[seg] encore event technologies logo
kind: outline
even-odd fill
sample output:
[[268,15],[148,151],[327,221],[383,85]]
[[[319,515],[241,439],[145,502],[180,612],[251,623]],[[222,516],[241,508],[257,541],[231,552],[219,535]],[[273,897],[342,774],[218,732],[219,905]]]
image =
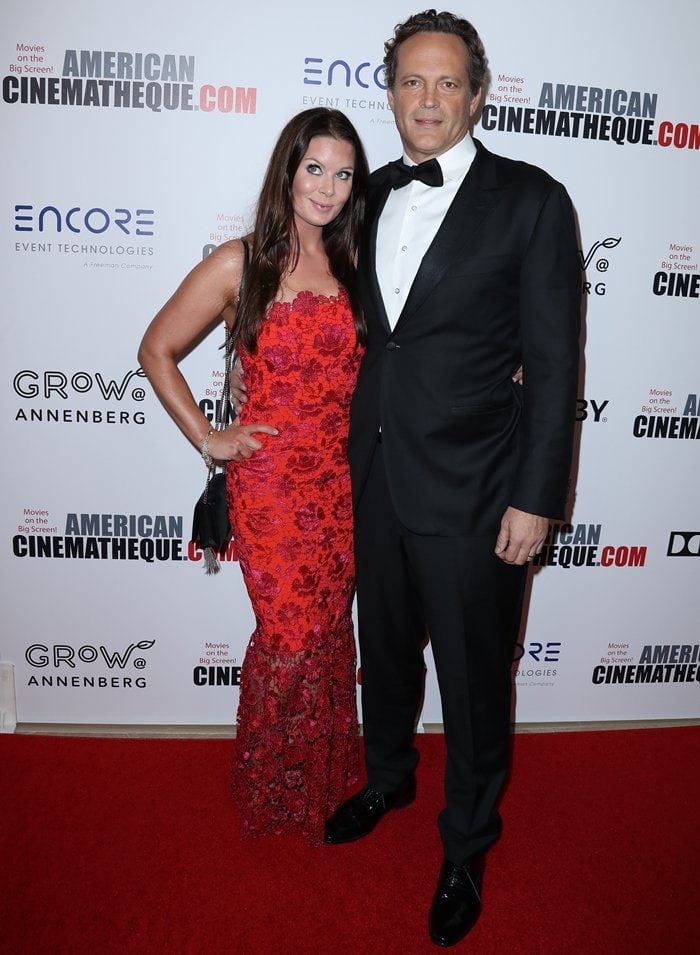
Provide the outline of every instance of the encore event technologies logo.
[[551,641],[544,643],[537,641],[530,641],[524,644],[518,643],[516,647],[512,676],[518,685],[541,686],[553,686],[558,672],[556,666],[560,661],[560,657],[562,645],[561,641]]
[[[44,204],[15,203],[13,228],[17,236],[14,246],[15,252],[23,254],[51,254],[65,256],[96,256],[98,261],[85,262],[85,267],[129,270],[152,270],[149,260],[154,256],[154,247],[142,241],[156,235],[155,210],[137,205],[109,203],[93,204],[48,203]],[[124,261],[118,262],[99,261],[106,256],[118,256]]]
[[321,106],[344,110],[356,109],[377,113],[377,121],[393,124],[393,117],[387,101],[383,62],[374,62],[368,59],[347,60],[341,57],[307,56],[303,62],[303,86],[306,91],[300,100],[304,108]]

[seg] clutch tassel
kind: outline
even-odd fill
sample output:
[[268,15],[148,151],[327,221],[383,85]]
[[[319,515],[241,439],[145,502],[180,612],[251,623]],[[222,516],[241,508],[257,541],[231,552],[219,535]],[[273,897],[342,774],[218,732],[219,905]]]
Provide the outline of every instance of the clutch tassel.
[[203,551],[203,556],[205,568],[205,573],[208,575],[217,575],[220,571],[220,564],[215,551],[210,547],[206,547]]

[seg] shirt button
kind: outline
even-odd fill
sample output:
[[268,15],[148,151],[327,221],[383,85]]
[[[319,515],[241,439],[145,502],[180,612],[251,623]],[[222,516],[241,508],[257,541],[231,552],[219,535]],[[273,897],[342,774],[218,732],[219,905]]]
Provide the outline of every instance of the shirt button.
[[395,288],[394,290],[395,294],[400,294],[400,290],[399,288]]
[[407,250],[407,246],[405,245],[401,247],[401,250],[404,252],[408,251]]
[[411,211],[417,211],[417,207],[418,208],[416,205],[412,205],[411,207]]

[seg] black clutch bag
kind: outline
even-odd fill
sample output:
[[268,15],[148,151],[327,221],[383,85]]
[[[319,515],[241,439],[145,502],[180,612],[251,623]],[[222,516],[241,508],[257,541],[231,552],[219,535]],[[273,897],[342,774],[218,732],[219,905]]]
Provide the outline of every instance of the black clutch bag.
[[191,539],[198,544],[203,552],[206,574],[215,574],[219,572],[220,566],[217,554],[227,547],[232,535],[228,512],[226,477],[225,471],[219,471],[209,476],[204,490],[195,505]]

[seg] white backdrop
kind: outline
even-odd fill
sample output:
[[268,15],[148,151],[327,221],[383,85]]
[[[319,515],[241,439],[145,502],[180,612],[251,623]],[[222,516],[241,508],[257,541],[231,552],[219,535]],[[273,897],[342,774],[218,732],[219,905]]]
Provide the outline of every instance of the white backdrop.
[[[310,15],[283,0],[253,6],[215,0],[204,6],[169,0],[117,4],[8,0],[2,22],[4,175],[2,179],[3,390],[3,622],[0,657],[14,664],[18,719],[23,722],[223,724],[235,719],[238,671],[253,622],[236,562],[228,561],[217,579],[206,578],[189,545],[191,510],[204,478],[203,464],[159,406],[134,357],[145,325],[208,246],[248,231],[262,174],[278,132],[291,114],[318,103],[343,109],[359,127],[373,167],[401,154],[382,84],[383,41],[415,8],[399,0],[364,1]],[[652,2],[594,0],[564,11],[557,0],[506,1],[496,6],[453,10],[474,20],[487,48],[493,78],[476,136],[495,152],[537,163],[566,184],[578,213],[585,270],[585,367],[579,394],[579,447],[573,477],[571,526],[553,527],[544,565],[535,569],[515,678],[518,721],[617,720],[700,716],[699,610],[700,520],[697,502],[700,213],[698,199],[698,6],[690,0],[670,0],[661,11]],[[211,403],[220,394],[220,335],[212,335],[182,366],[198,398]],[[424,722],[442,722],[429,654]]]

